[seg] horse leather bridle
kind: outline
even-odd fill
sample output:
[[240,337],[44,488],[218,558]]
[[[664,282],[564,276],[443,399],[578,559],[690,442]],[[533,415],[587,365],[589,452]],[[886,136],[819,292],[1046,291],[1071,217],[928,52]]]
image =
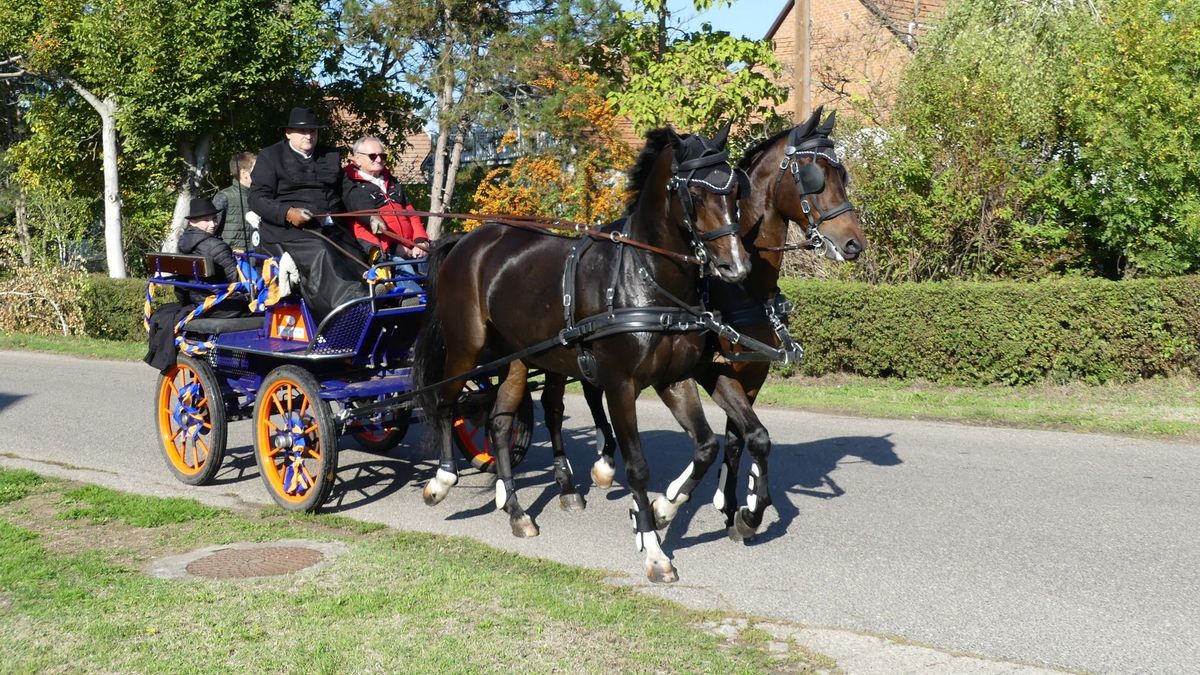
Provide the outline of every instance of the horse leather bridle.
[[[823,175],[818,185],[808,180],[804,166],[816,166],[815,161],[819,156],[845,173],[845,169],[833,153],[834,143],[826,136],[817,136],[801,141],[797,136],[801,128],[794,128],[779,166],[780,170],[774,188],[777,192],[783,176],[790,171],[800,194],[801,210],[808,225],[806,241],[800,244],[788,244],[778,247],[769,247],[764,250],[781,251],[795,250],[800,248],[823,249],[827,244],[827,239],[819,232],[820,225],[847,212],[856,210],[853,204],[848,200],[830,209],[823,214],[815,210],[807,197],[824,191],[825,185]],[[809,156],[813,159],[813,164],[801,165],[798,159],[803,156]]]

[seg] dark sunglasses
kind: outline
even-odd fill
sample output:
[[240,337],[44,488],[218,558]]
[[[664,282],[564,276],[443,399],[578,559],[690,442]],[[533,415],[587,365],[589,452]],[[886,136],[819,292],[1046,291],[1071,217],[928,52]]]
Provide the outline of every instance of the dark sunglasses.
[[386,161],[387,157],[387,153],[360,153],[368,157],[372,161]]

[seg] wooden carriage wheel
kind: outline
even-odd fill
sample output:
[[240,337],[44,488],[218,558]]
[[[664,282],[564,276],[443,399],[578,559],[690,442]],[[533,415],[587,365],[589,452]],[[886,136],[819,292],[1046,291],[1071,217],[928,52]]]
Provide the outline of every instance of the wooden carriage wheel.
[[276,503],[289,511],[315,512],[326,500],[334,483],[337,464],[337,428],[329,403],[319,398],[319,384],[311,374],[301,368],[288,365],[274,369],[260,387],[253,414],[255,457],[263,481]]
[[227,438],[226,406],[215,373],[209,363],[184,355],[179,355],[176,364],[159,376],[155,386],[154,415],[164,458],[168,467],[178,480],[188,485],[202,485],[210,482],[220,468],[226,448]]

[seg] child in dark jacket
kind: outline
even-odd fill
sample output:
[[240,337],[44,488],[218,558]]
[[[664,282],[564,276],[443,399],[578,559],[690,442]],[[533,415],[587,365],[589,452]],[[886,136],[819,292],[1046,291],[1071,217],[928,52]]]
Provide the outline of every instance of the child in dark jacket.
[[[213,284],[225,284],[239,281],[238,266],[230,245],[217,236],[217,218],[218,210],[209,197],[192,198],[187,219],[188,225],[179,238],[179,252],[183,254],[203,255],[215,264],[217,269],[202,281]],[[230,297],[206,312],[203,316],[215,318],[230,318],[250,315],[245,299]],[[210,294],[203,290],[187,289],[186,294],[180,293],[180,303],[200,305]]]

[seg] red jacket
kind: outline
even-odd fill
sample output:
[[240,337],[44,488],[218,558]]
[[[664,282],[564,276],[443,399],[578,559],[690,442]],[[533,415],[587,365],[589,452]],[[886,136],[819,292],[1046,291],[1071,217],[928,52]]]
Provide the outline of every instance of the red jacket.
[[[419,217],[408,213],[414,210],[404,194],[403,188],[385,168],[382,175],[386,191],[366,178],[353,163],[344,166],[345,178],[343,185],[343,201],[349,211],[379,210],[388,230],[408,240],[415,242],[429,241],[428,235]],[[402,254],[401,243],[386,236],[379,237],[371,232],[368,215],[354,219],[352,229],[354,236],[363,244],[380,247],[383,252],[390,255]]]

